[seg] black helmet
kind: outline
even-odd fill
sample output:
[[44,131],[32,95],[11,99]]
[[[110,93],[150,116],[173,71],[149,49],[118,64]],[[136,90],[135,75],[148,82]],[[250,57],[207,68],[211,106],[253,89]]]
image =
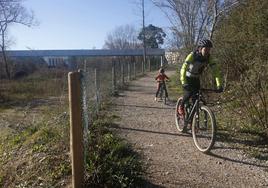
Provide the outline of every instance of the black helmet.
[[165,72],[164,68],[160,68],[159,71],[159,73],[164,73]]
[[202,39],[204,40],[200,40],[198,43],[198,47],[207,47],[212,48],[213,46],[211,41],[207,39]]

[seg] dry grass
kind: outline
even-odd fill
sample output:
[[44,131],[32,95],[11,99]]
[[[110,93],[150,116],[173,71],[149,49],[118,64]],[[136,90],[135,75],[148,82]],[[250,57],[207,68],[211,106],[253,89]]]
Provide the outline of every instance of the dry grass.
[[[45,72],[35,74],[21,80],[3,80],[0,89],[1,96],[0,97],[1,102],[0,107],[0,167],[0,187],[65,187],[70,185],[71,175],[71,164],[69,154],[69,121],[67,91],[67,72],[59,71],[55,71]],[[107,82],[102,84],[102,95],[109,87],[109,78]],[[90,98],[92,95],[92,83],[86,85]],[[91,112],[94,104],[94,101],[89,104]],[[109,146],[109,151],[114,151],[113,146]],[[132,181],[132,179],[127,177],[124,181]],[[107,175],[105,178],[109,179],[111,175]],[[132,164],[137,164],[134,160]],[[114,158],[119,161],[122,159]],[[119,163],[123,166],[124,162]],[[105,108],[104,104],[101,108]],[[131,164],[128,168],[132,168]],[[108,182],[101,182],[104,184]]]
[[0,87],[1,96],[0,113],[0,129],[1,133],[0,138],[0,187],[51,187],[60,187],[68,184],[71,174],[68,148],[69,144],[68,124],[69,118],[66,112],[67,106],[67,72],[50,71],[52,72],[42,72],[42,74],[37,73],[21,80],[1,80],[2,83]]

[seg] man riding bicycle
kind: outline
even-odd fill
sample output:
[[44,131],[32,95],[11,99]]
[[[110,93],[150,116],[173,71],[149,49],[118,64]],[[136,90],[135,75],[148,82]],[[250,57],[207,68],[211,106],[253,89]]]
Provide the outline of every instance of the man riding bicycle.
[[213,76],[215,77],[217,89],[218,89],[218,92],[222,92],[223,90],[221,79],[221,77],[219,69],[216,63],[211,60],[210,51],[210,50],[213,46],[211,41],[207,39],[203,40],[199,41],[198,46],[196,51],[190,53],[186,58],[181,68],[180,75],[181,73],[180,79],[184,90],[184,94],[181,105],[179,106],[178,111],[179,115],[183,117],[185,113],[184,109],[184,105],[186,101],[187,101],[192,97],[195,101],[195,97],[198,92],[200,88],[200,76],[207,65],[212,69]]

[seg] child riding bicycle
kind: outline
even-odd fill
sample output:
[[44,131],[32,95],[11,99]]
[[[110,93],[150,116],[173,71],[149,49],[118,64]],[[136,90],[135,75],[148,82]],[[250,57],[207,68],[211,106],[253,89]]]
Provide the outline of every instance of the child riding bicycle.
[[184,95],[181,104],[178,109],[178,112],[180,116],[184,117],[185,112],[184,110],[184,106],[185,102],[189,100],[192,96],[194,102],[195,98],[195,97],[198,92],[200,88],[200,76],[207,65],[212,69],[213,76],[215,77],[217,89],[218,89],[218,92],[223,92],[223,88],[222,85],[220,72],[218,67],[216,63],[211,60],[210,51],[210,50],[213,46],[211,41],[207,39],[206,39],[199,41],[197,50],[193,52],[190,53],[186,58],[181,68],[180,75],[181,73],[180,78],[184,92]]
[[166,76],[164,68],[160,68],[159,71],[159,72],[156,78],[154,79],[157,80],[157,90],[155,96],[155,101],[157,101],[157,98],[161,87],[163,87],[163,89],[165,93],[166,98],[168,99],[168,93],[166,87],[165,80],[169,81],[168,80],[170,79]]

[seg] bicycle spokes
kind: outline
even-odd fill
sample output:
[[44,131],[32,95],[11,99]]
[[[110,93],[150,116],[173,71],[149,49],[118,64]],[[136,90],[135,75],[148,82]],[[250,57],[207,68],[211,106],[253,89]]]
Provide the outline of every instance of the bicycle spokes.
[[204,152],[208,152],[214,144],[215,140],[215,138],[216,124],[214,115],[207,106],[203,106],[200,108],[199,115],[199,116],[194,118],[192,130],[193,134],[194,142],[196,146],[200,151]]

